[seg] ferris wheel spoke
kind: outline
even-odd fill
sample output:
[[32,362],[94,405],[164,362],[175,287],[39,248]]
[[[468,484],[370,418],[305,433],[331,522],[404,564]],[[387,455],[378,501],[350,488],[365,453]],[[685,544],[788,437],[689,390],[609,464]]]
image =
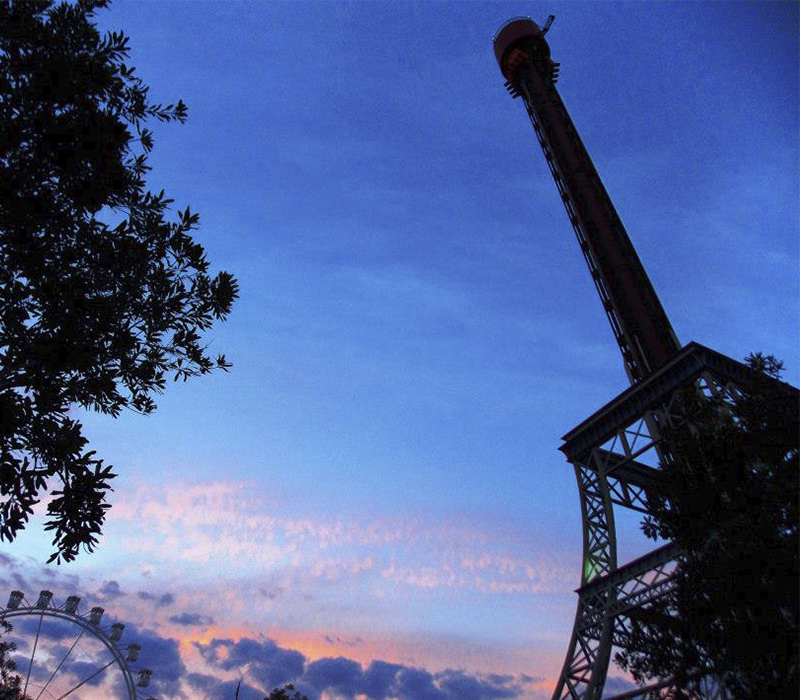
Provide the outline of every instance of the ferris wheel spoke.
[[[46,683],[42,688],[34,700],[38,700],[47,689],[47,688],[63,664],[67,659],[85,632],[85,629],[81,629],[80,633],[76,638],[69,649],[63,657],[55,669]],[[48,695],[52,695],[48,690]]]
[[[53,692],[48,689],[47,691],[46,689],[47,696],[53,700],[55,700],[55,696]],[[31,688],[41,687],[38,684],[32,683],[31,684]]]
[[116,658],[112,658],[109,662],[79,683],[63,694],[56,700],[63,700],[63,698],[67,697],[86,683],[94,678],[104,671],[107,668],[116,662]]
[[[78,612],[80,596],[70,595],[62,606],[52,603],[53,594],[46,590],[41,591],[37,602],[31,603],[21,591],[13,590],[4,609],[0,604],[0,620],[10,617],[19,617],[23,622],[21,630],[25,635],[25,648],[31,650],[24,682],[20,679],[20,688],[27,700],[72,700],[78,697],[74,693],[88,684],[107,685],[119,679],[108,674],[101,676],[112,666],[121,673],[125,690],[120,689],[127,700],[135,700],[139,697],[128,663],[137,661],[141,647],[137,644],[127,644],[127,652],[117,644],[126,625],[118,622],[112,624],[109,632],[99,626],[105,609],[96,605],[87,614]],[[59,644],[47,645],[49,631],[43,627],[45,617],[55,618],[72,626],[71,633],[54,635]],[[96,655],[96,648],[86,659],[87,663],[68,663],[70,658],[83,658],[87,640],[93,644],[101,643],[110,656]],[[144,687],[150,681],[151,671],[143,669],[138,672],[138,685]],[[43,686],[40,681],[48,671],[49,676]],[[39,652],[37,671],[32,673]],[[72,637],[69,648],[65,644]],[[35,624],[36,628],[34,640],[33,629]],[[18,664],[24,663],[24,657]]]
[[27,692],[27,691],[33,664],[43,621],[44,614],[43,612],[40,616],[35,639],[27,673],[23,693],[24,696]]

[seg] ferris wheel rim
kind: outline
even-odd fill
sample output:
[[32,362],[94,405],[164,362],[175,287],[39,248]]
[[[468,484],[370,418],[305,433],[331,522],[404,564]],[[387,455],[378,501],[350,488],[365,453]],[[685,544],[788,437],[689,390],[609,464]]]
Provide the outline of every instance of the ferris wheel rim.
[[[78,613],[77,609],[73,612],[57,606],[50,607],[46,606],[42,607],[38,603],[34,605],[20,605],[14,608],[6,606],[0,609],[0,620],[6,620],[18,617],[38,617],[42,620],[46,617],[64,620],[73,624],[82,629],[81,635],[88,632],[91,637],[101,642],[112,656],[112,660],[106,667],[114,663],[124,679],[128,700],[139,700],[143,697],[138,693],[132,672],[121,650],[101,627]],[[121,645],[123,649],[138,645]],[[90,676],[81,683],[84,683],[92,677]],[[76,685],[70,692],[78,689]],[[147,700],[155,700],[153,697]]]

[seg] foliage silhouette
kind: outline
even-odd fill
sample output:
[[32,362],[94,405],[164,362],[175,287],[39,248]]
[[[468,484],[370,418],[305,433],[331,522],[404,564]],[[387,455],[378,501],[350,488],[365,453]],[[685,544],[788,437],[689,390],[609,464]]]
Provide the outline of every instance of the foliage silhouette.
[[27,696],[23,695],[21,679],[16,673],[16,663],[9,657],[16,649],[15,643],[7,641],[4,637],[12,631],[12,625],[5,620],[0,620],[0,700],[30,700]]
[[264,698],[264,700],[309,700],[306,695],[301,695],[298,691],[294,691],[294,687],[293,684],[288,684],[281,688],[276,688],[271,691],[269,695]]
[[0,1],[0,344],[0,539],[12,541],[23,528],[42,494],[52,490],[45,529],[52,532],[55,551],[48,561],[72,561],[82,548],[90,552],[96,546],[107,508],[106,493],[115,474],[87,446],[80,422],[68,413],[75,406],[117,416],[124,407],[146,415],[155,409],[154,395],[164,391],[167,376],[183,379],[230,367],[223,356],[210,358],[199,334],[227,316],[239,292],[235,279],[225,271],[211,278],[204,249],[188,234],[197,227],[198,215],[187,208],[170,221],[167,212],[173,200],[146,190],[147,156],[154,144],[149,122],[184,122],[188,112],[182,101],[164,106],[149,101],[147,87],[124,61],[129,52],[127,36],[117,31],[101,36],[91,20],[96,9],[107,6],[106,0],[83,0],[55,5],[53,0]]
[[721,680],[730,696],[741,700],[769,697],[798,697],[799,540],[798,533],[800,409],[796,389],[778,381],[783,365],[776,358],[756,353],[745,360],[754,372],[752,382],[732,401],[703,398],[691,389],[681,396],[682,407],[690,421],[681,426],[662,429],[674,459],[660,470],[655,488],[648,494],[651,514],[646,517],[642,528],[647,537],[674,540],[686,553],[677,568],[675,585],[669,594],[634,616],[630,648],[617,654],[614,659],[642,685],[649,678],[674,678],[679,689],[676,699],[703,697],[702,676],[714,675]]
[[[309,700],[306,696],[302,695],[296,690],[292,696],[291,691],[295,691],[293,684],[287,684],[282,688],[275,688],[270,692],[269,696],[265,696],[264,700]],[[239,680],[235,693],[234,700],[239,700],[239,694],[241,683]]]

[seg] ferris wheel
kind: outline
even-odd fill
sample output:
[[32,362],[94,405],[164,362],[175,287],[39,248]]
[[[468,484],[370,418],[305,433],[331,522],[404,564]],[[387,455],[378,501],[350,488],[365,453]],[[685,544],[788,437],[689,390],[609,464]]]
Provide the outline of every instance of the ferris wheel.
[[[138,690],[148,687],[152,673],[148,668],[141,668],[135,671],[129,666],[139,661],[140,645],[120,643],[125,624],[117,622],[107,626],[102,624],[104,608],[95,606],[86,615],[79,612],[80,597],[70,595],[62,605],[54,604],[52,592],[43,589],[33,605],[21,591],[13,590],[5,607],[0,610],[0,620],[13,621],[15,642],[28,658],[26,669],[24,663],[17,662],[17,673],[25,673],[22,690],[33,700],[61,700],[67,698],[80,688],[98,687],[100,683],[112,684],[118,697],[125,700],[145,700]],[[149,696],[146,700],[156,700]]]

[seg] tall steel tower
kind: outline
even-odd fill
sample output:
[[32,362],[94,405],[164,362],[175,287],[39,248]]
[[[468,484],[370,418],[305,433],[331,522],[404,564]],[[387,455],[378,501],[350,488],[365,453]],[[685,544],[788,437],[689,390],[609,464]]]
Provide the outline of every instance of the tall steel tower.
[[677,354],[680,344],[617,213],[555,87],[560,65],[551,60],[549,46],[543,37],[550,25],[541,29],[529,18],[517,18],[504,25],[494,39],[495,53],[512,97],[522,97],[586,259],[617,342],[631,383],[638,382]]
[[[614,517],[615,506],[647,514],[647,488],[659,467],[674,454],[659,433],[664,426],[687,421],[676,395],[688,385],[707,396],[730,400],[751,381],[752,369],[694,342],[682,348],[609,197],[555,87],[559,71],[544,37],[552,22],[552,15],[541,28],[528,17],[511,19],[494,36],[494,51],[512,98],[521,98],[542,148],[612,328],[631,386],[564,436],[560,449],[574,467],[580,496],[583,530],[583,563],[576,616],[566,659],[553,696],[554,700],[569,698],[597,700],[601,697],[613,648],[626,648],[632,611],[646,606],[669,590],[681,551],[669,543],[633,561],[618,566]],[[643,689],[618,695],[617,699],[641,697],[649,690],[660,689],[668,698],[673,684],[666,678]],[[724,690],[710,679],[707,697],[725,698]]]

